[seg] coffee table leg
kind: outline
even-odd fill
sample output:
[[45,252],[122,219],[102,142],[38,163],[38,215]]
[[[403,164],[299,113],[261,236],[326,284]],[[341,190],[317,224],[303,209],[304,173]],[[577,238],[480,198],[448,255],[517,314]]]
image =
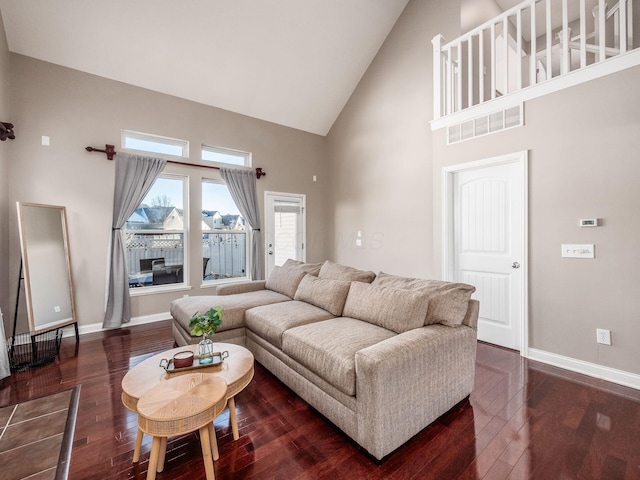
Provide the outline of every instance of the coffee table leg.
[[235,397],[228,398],[228,405],[230,416],[230,421],[232,429],[234,441],[239,439],[239,434],[237,420],[235,402]]
[[162,437],[161,440],[160,450],[159,455],[157,468],[156,472],[161,472],[164,470],[164,466],[166,455],[167,441],[167,437]]
[[143,436],[144,435],[142,430],[138,429],[135,446],[134,449],[133,459],[133,463],[138,463],[140,458],[141,444],[142,444]]
[[161,437],[153,437],[152,447],[150,457],[147,476],[147,480],[155,480],[159,454],[161,445]]
[[212,454],[212,447],[210,442],[209,431],[209,427],[207,426],[199,428],[200,434],[202,451],[205,470],[207,480],[215,480],[215,476],[213,467]]
[[216,436],[214,424],[212,421],[208,426],[213,460],[216,461],[219,459],[219,453]]

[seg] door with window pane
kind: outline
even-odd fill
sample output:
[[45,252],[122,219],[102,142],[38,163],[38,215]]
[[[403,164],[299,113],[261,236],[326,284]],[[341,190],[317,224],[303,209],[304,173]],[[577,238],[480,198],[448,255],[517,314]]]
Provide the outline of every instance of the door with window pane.
[[265,213],[266,219],[265,223],[266,233],[265,238],[266,256],[266,272],[268,277],[274,266],[281,266],[289,259],[306,261],[305,248],[305,195],[274,192],[265,192]]

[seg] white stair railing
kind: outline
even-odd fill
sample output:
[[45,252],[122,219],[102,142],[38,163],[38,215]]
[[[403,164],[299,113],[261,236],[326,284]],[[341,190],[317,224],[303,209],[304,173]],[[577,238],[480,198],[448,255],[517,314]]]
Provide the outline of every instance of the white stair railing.
[[447,44],[441,34],[432,39],[434,58],[434,119],[438,119],[510,94],[622,54],[633,48],[632,0],[620,0],[609,9],[605,0],[526,0]]

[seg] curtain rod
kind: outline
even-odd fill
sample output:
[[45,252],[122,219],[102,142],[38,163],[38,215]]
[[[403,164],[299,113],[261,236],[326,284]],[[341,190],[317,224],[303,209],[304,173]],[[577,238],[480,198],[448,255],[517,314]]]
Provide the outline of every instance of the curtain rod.
[[[105,153],[108,160],[113,160],[113,158],[116,153],[114,145],[105,144],[105,149],[99,149],[89,146],[84,149],[90,152],[98,152]],[[172,160],[167,160],[168,163],[197,167],[215,169],[220,171],[220,167],[214,166],[197,164]],[[266,172],[263,171],[261,167],[256,167],[255,170],[257,179],[259,179],[263,176],[266,176]]]

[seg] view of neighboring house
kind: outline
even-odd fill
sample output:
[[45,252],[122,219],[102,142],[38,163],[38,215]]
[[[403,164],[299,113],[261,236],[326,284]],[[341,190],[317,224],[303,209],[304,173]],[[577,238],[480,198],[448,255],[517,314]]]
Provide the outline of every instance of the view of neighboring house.
[[221,215],[218,211],[202,210],[203,231],[208,230],[245,230],[245,223],[244,218],[240,215],[227,214]]

